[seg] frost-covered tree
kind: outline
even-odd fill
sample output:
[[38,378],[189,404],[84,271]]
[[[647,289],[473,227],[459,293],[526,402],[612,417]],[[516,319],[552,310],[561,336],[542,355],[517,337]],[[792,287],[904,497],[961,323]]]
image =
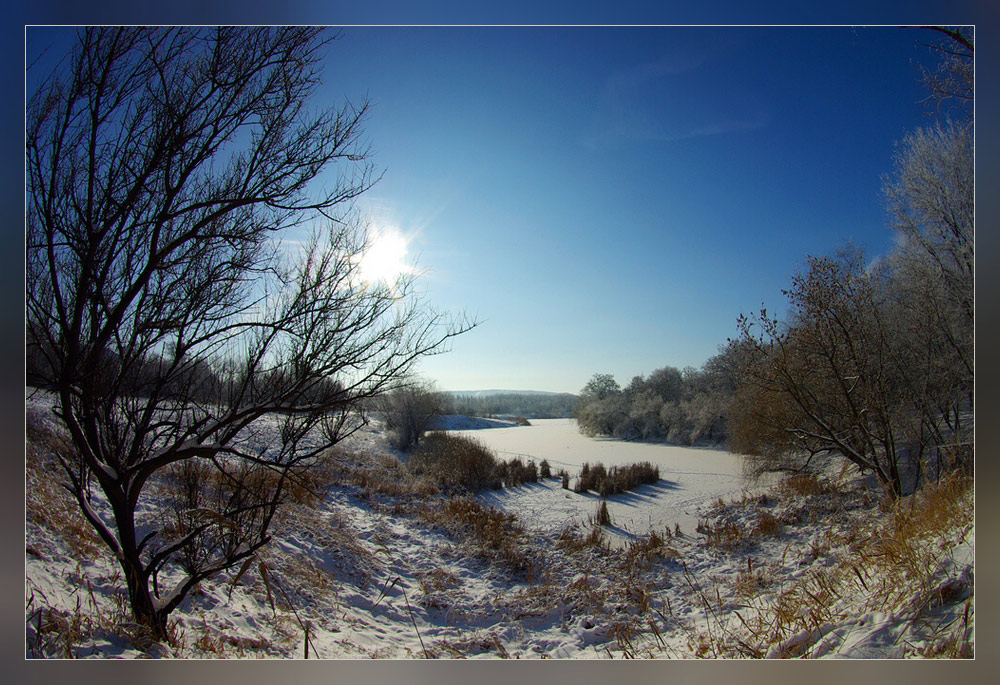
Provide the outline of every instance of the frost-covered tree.
[[934,70],[925,69],[923,73],[923,82],[929,93],[929,99],[935,102],[939,107],[953,106],[962,114],[961,118],[965,123],[972,124],[974,116],[975,86],[975,28],[970,26],[958,27],[923,27],[937,33],[941,38],[927,45],[940,58]]
[[677,401],[682,397],[683,391],[683,381],[681,372],[677,369],[669,366],[665,366],[652,372],[646,380],[646,387],[653,391],[666,402]]
[[[422,356],[436,351],[470,324],[446,321],[417,302],[406,279],[393,288],[362,282],[357,269],[365,238],[349,212],[351,201],[372,185],[373,173],[361,136],[367,105],[315,109],[308,104],[320,82],[319,63],[327,42],[319,29],[295,28],[89,28],[79,30],[73,51],[28,97],[26,116],[26,318],[36,381],[55,392],[55,410],[70,434],[73,452],[60,456],[66,484],[86,517],[121,565],[134,618],[162,639],[169,614],[199,581],[248,561],[269,538],[269,527],[288,487],[324,450],[360,425],[359,404],[390,386]],[[173,511],[141,517],[154,482],[177,491]],[[301,249],[282,249],[276,239],[295,227],[313,232]],[[110,516],[91,505],[93,488],[101,490],[110,506]],[[260,440],[261,430],[277,420],[274,441]]]
[[[884,188],[887,205],[897,237],[898,248],[894,257],[899,266],[910,271],[915,279],[930,278],[941,284],[956,311],[955,334],[971,341],[974,317],[975,261],[975,186],[973,133],[968,127],[947,122],[916,130],[904,138],[896,154],[894,174],[885,179]],[[967,363],[971,363],[971,350],[963,350]]]
[[659,438],[665,435],[660,418],[660,413],[663,406],[663,399],[655,392],[649,388],[639,391],[632,399],[629,410],[630,433],[634,433],[639,439],[648,440]]
[[611,374],[606,374],[598,373],[591,378],[581,391],[580,396],[582,400],[603,400],[608,397],[616,395],[621,392],[620,386]]

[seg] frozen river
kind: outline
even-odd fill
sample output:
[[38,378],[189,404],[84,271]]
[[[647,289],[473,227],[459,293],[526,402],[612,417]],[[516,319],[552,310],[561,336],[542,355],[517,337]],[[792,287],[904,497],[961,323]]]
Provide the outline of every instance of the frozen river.
[[[731,499],[758,489],[743,479],[741,457],[722,450],[630,442],[601,438],[591,438],[579,433],[574,419],[531,420],[532,426],[459,431],[454,432],[479,440],[505,460],[518,455],[525,459],[548,460],[554,473],[564,467],[574,478],[585,461],[591,464],[600,462],[607,466],[647,461],[659,467],[661,480],[657,485],[644,486],[630,493],[610,498],[608,502],[613,519],[620,521],[624,530],[633,532],[671,527],[677,522],[685,532],[693,531],[697,523],[698,507],[710,504],[718,498]],[[498,504],[540,524],[554,520],[585,520],[593,511],[597,497],[563,491],[562,496],[539,499],[528,489],[519,492],[517,488],[498,496]]]

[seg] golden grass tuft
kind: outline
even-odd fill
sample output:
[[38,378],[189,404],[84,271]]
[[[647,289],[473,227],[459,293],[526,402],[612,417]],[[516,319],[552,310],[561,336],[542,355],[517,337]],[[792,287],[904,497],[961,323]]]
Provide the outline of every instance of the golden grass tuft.
[[703,519],[698,522],[696,531],[705,535],[704,545],[729,551],[736,549],[748,541],[748,536],[744,528],[734,521],[723,521],[714,525],[708,521]]
[[612,526],[612,520],[609,513],[606,501],[602,499],[598,505],[594,516],[592,520],[595,526]]
[[782,525],[778,518],[766,511],[762,510],[758,510],[755,525],[751,533],[752,537],[772,536],[776,535],[781,531]]

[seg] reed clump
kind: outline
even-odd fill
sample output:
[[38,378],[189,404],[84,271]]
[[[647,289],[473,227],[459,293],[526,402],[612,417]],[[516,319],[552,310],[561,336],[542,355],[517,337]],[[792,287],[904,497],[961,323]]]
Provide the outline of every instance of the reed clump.
[[582,467],[574,490],[578,493],[592,491],[604,497],[621,494],[645,484],[654,484],[660,480],[659,468],[648,462],[644,462],[607,468],[599,462],[592,466],[586,462]]

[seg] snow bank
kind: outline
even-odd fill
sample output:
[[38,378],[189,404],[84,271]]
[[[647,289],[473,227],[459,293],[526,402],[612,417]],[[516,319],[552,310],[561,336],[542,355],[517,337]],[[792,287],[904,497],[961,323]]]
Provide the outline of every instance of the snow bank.
[[510,428],[518,425],[511,421],[459,415],[440,415],[434,417],[430,423],[429,430],[459,431]]

